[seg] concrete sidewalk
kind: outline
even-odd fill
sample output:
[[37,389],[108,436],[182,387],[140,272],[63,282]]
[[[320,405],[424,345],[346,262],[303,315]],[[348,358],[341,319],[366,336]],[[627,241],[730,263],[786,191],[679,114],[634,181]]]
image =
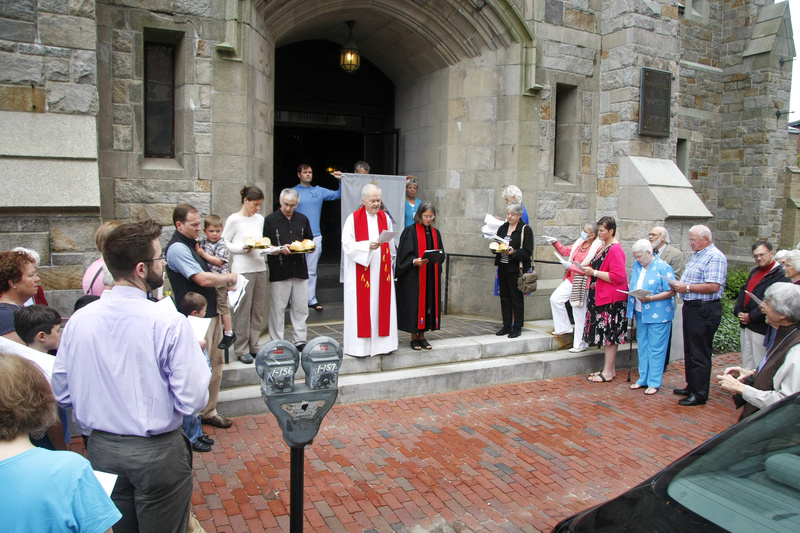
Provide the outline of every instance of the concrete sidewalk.
[[[563,517],[613,497],[640,482],[736,421],[738,415],[729,396],[713,385],[709,404],[697,407],[680,407],[670,389],[684,386],[682,362],[672,362],[659,393],[649,397],[628,388],[627,369],[619,369],[613,383],[592,384],[582,376],[490,387],[405,399],[333,406],[313,444],[305,450],[305,532],[408,532],[548,531]],[[272,414],[238,417],[227,431],[205,426],[217,442],[210,453],[194,455],[196,483],[193,501],[195,513],[207,531],[242,532],[289,532],[289,451]],[[739,359],[734,355],[715,357],[712,377]]]

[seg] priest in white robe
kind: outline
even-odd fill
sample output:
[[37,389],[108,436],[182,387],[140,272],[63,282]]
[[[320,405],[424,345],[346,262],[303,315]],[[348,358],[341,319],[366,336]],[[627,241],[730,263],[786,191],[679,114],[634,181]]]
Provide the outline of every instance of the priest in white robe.
[[362,207],[347,217],[342,230],[342,245],[344,260],[344,353],[352,356],[363,357],[389,353],[397,349],[398,345],[396,313],[396,299],[393,276],[393,265],[396,248],[393,240],[388,243],[377,242],[382,231],[392,231],[392,222],[381,209],[381,190],[377,185],[369,184],[362,188]]

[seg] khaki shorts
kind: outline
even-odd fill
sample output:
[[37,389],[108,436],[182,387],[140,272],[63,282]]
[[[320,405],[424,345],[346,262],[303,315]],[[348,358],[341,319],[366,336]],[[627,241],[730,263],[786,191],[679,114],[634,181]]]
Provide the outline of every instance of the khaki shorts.
[[217,313],[220,315],[229,315],[228,296],[227,286],[215,287],[216,293],[216,303]]

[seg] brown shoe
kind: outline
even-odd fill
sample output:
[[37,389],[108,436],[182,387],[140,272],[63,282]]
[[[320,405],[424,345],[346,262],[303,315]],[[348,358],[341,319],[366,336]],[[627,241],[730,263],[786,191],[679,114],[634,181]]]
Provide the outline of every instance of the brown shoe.
[[204,418],[201,418],[201,423],[211,425],[222,429],[228,428],[232,426],[232,421],[219,415],[218,413],[213,416]]

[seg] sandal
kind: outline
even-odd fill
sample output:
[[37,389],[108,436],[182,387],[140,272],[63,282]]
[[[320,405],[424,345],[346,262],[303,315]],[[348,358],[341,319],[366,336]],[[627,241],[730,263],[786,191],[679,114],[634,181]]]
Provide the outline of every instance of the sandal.
[[411,340],[410,345],[411,349],[416,351],[420,351],[422,348],[420,342],[421,341],[414,339],[416,340]]
[[308,307],[317,311],[321,311],[324,309],[322,305],[318,303],[316,304],[309,304]]
[[432,348],[431,344],[427,342],[427,340],[423,338],[424,339],[419,339],[419,344],[423,349],[427,350],[431,350]]
[[659,392],[657,391],[660,389],[652,387],[648,387],[644,393],[646,395],[654,395]]
[[632,390],[636,390],[644,387],[644,385],[641,385],[637,383],[631,384],[629,388]]
[[607,378],[600,372],[599,374],[591,376],[588,377],[587,380],[594,383],[597,383],[612,382],[614,378],[613,377],[609,379]]

